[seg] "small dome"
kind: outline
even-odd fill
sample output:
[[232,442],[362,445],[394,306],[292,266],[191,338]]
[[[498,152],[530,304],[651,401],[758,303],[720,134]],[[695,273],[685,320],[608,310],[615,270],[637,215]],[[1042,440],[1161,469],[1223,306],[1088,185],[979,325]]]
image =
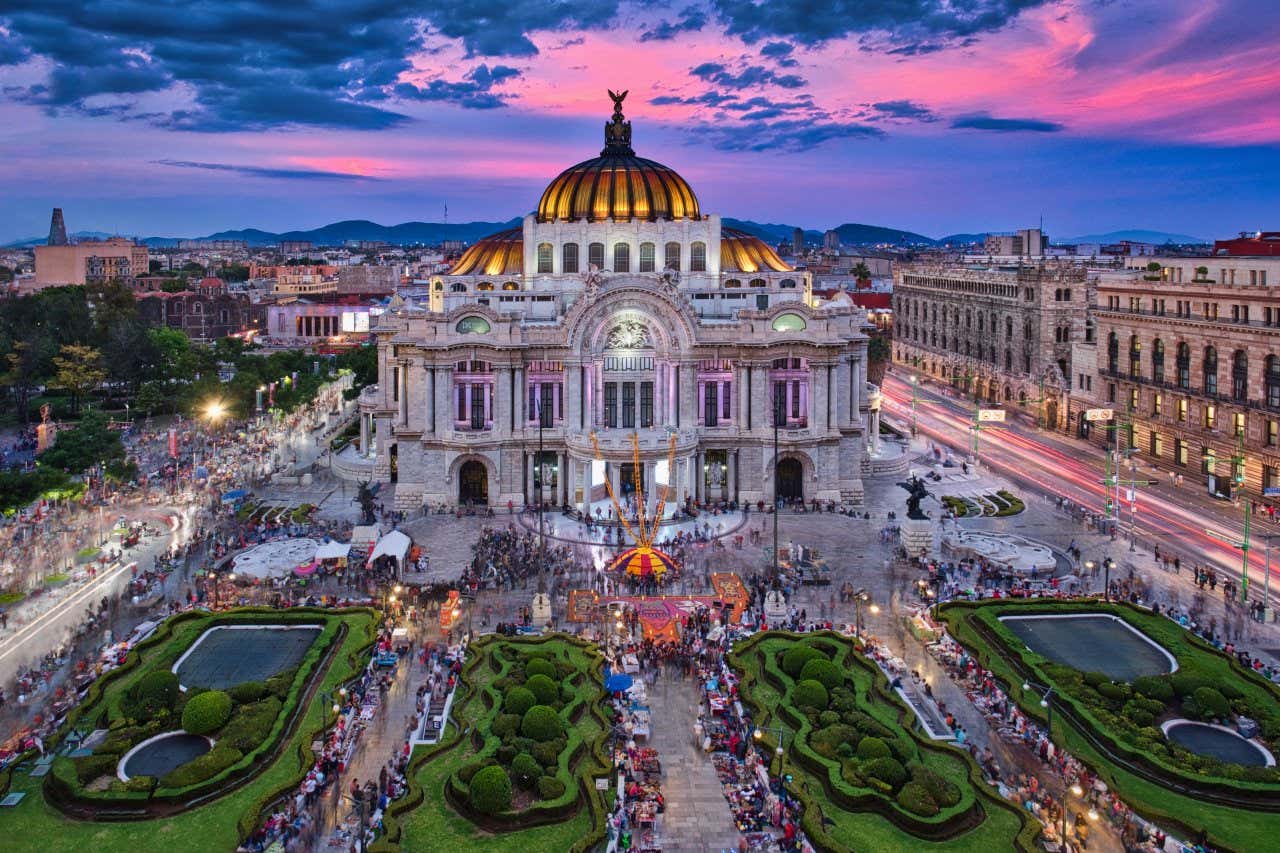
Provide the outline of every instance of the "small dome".
[[622,114],[621,104],[627,93],[616,95],[610,92],[615,108],[611,121],[605,125],[605,146],[599,157],[579,163],[562,172],[544,191],[539,202],[536,215],[539,222],[586,220],[591,222],[639,220],[656,221],[664,219],[701,219],[701,214],[697,198],[687,181],[671,168],[656,162],[637,157],[631,146],[631,125]]
[[521,274],[523,265],[523,229],[515,228],[496,233],[483,238],[468,248],[450,270],[450,275],[484,275],[497,276]]
[[783,261],[769,245],[755,236],[743,231],[729,228],[722,228],[721,237],[721,272],[737,272],[748,273],[764,271],[788,272],[794,269]]

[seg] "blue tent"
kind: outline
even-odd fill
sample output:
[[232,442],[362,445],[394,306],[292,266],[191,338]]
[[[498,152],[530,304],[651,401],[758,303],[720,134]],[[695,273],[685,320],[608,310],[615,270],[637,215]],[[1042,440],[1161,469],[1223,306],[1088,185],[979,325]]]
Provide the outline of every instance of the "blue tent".
[[624,673],[618,673],[608,676],[605,680],[604,685],[606,690],[611,693],[620,692],[625,691],[631,687],[634,681],[631,675]]

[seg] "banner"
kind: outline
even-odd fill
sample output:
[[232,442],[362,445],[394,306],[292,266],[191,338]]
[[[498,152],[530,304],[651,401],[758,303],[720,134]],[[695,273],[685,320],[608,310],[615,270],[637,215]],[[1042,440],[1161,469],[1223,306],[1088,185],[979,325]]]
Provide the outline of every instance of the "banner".
[[178,441],[176,429],[171,427],[168,434],[168,447],[169,455],[173,458],[177,458],[178,454]]
[[1110,408],[1094,408],[1085,411],[1085,419],[1088,421],[1100,421],[1111,420],[1114,416],[1114,410]]
[[998,422],[1003,423],[1005,420],[1006,412],[1002,409],[978,409],[978,422]]

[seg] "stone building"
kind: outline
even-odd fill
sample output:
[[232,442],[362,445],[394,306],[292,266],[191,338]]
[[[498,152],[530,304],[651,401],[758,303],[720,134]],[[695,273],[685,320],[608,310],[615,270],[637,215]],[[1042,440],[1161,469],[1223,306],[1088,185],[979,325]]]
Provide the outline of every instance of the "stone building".
[[[586,511],[607,497],[606,481],[620,497],[636,491],[704,502],[771,500],[776,476],[780,496],[860,503],[874,390],[866,385],[866,314],[845,298],[813,307],[808,276],[789,267],[766,244],[703,213],[692,187],[673,169],[636,156],[618,97],[601,156],[575,165],[554,179],[520,227],[479,241],[444,275],[434,277],[421,302],[396,296],[373,328],[379,345],[380,382],[361,396],[361,451],[373,456],[376,477],[396,483],[396,507],[463,502],[570,505]],[[774,400],[781,411],[775,467]],[[633,435],[641,448],[638,469],[633,458]]]
[[1046,263],[1014,266],[906,266],[896,271],[893,299],[894,361],[951,384],[990,406],[1017,406],[1048,428],[1067,429],[1074,343],[1094,341],[1093,323],[1088,314],[1090,284],[1086,270],[1071,264]]
[[183,331],[195,342],[207,343],[260,325],[260,321],[248,299],[243,296],[229,293],[222,279],[210,277],[201,280],[195,289],[172,293],[157,291],[138,294],[137,304],[140,317],[150,325],[165,326]]
[[[1211,492],[1227,498],[1240,489],[1255,496],[1280,485],[1280,294],[1272,286],[1220,283],[1205,275],[1199,280],[1170,281],[1170,264],[1159,271],[1103,274],[1099,277],[1095,312],[1099,336],[1096,390],[1097,404],[1115,408],[1120,450],[1130,449],[1152,461],[1204,482]],[[1102,444],[1116,441],[1106,430],[1095,430],[1093,438]],[[1255,268],[1271,266],[1274,277],[1276,262],[1254,260]],[[1193,268],[1217,263],[1217,258],[1188,264]]]

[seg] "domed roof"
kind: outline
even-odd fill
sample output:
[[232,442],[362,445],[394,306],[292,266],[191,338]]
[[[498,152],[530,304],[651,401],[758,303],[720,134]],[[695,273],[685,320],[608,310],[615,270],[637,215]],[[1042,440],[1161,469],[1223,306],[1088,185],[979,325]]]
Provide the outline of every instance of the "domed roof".
[[562,172],[544,191],[539,202],[536,215],[539,222],[559,220],[587,220],[593,222],[623,220],[700,219],[701,215],[697,198],[687,181],[667,166],[636,156],[631,146],[631,126],[620,110],[626,91],[620,95],[610,92],[615,108],[610,122],[605,125],[605,146],[599,157],[579,163]]
[[517,275],[521,273],[523,268],[523,233],[521,228],[515,228],[496,233],[483,238],[468,248],[450,270],[450,275],[488,275],[492,276]]
[[785,263],[768,244],[751,234],[736,229],[722,228],[721,237],[721,272],[735,272],[750,273],[762,271],[775,271],[780,272],[793,271],[792,267]]

